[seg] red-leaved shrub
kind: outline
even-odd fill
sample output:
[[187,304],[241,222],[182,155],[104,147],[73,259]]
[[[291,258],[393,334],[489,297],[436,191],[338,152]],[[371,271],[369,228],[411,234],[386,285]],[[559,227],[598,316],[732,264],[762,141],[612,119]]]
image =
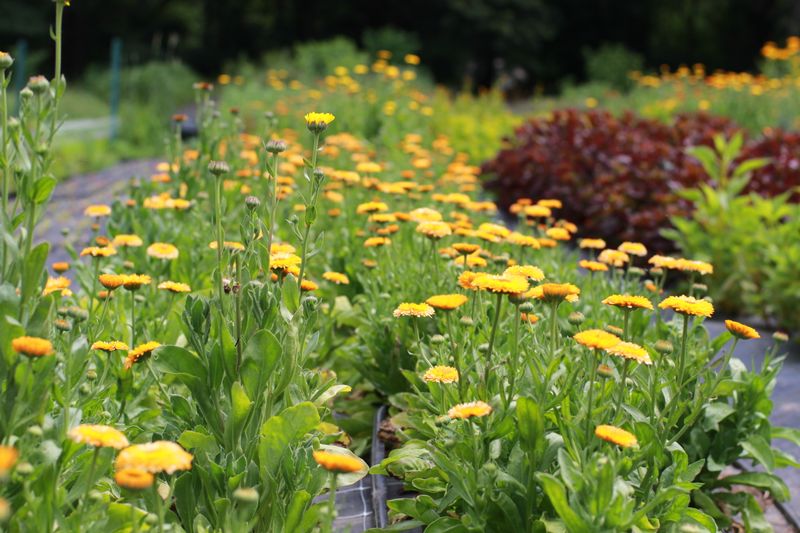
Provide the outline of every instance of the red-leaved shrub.
[[[506,139],[507,146],[483,166],[483,172],[491,176],[484,187],[496,193],[498,204],[505,210],[519,198],[555,198],[562,201],[563,206],[558,215],[577,224],[582,235],[603,238],[612,246],[626,240],[643,242],[653,252],[671,251],[672,243],[660,236],[660,229],[669,226],[669,217],[688,213],[692,206],[676,193],[681,189],[709,180],[699,163],[684,151],[691,146],[713,144],[713,135],[721,133],[729,137],[739,129],[732,121],[703,113],[678,115],[671,124],[640,118],[630,113],[617,117],[605,111],[583,111],[567,109],[554,112],[550,117],[532,120],[518,127],[513,138]],[[775,131],[760,140],[746,143],[742,158],[773,157],[772,163],[755,173],[748,189],[772,196],[800,184],[800,135]]]

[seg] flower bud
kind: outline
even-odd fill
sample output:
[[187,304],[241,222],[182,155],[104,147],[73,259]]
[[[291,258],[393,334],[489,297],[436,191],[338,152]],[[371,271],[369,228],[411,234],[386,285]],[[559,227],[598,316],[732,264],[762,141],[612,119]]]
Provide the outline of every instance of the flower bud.
[[46,77],[39,75],[30,78],[27,85],[31,90],[35,94],[41,94],[45,92],[49,87],[49,82]]
[[519,311],[523,313],[530,313],[534,311],[535,307],[533,303],[529,301],[527,301],[519,305]]
[[706,284],[698,283],[694,283],[692,286],[692,291],[702,292],[704,293],[708,291],[708,287]]
[[605,364],[600,364],[597,368],[598,375],[602,378],[606,379],[613,377],[613,369]]
[[11,517],[12,511],[10,503],[4,498],[0,498],[0,522],[5,522]]
[[245,203],[246,207],[252,210],[256,209],[260,206],[260,202],[259,198],[256,197],[251,195],[252,196],[247,196],[245,199]]
[[471,317],[467,316],[462,316],[460,319],[460,323],[463,325],[468,326],[472,326],[474,325],[474,321]]
[[6,52],[0,51],[0,70],[5,70],[9,68],[13,65],[14,61],[11,55]]
[[77,306],[70,306],[67,310],[67,315],[80,322],[85,320],[89,317],[88,311]]
[[253,504],[259,502],[259,495],[258,491],[254,488],[250,487],[241,487],[236,489],[233,493],[234,499],[243,503],[249,503]]
[[211,173],[217,177],[230,172],[230,168],[226,161],[211,161],[208,165],[208,169]]
[[32,90],[28,87],[27,86],[20,90],[19,95],[20,98],[23,102],[29,100],[34,94]]
[[54,327],[58,330],[62,332],[68,332],[72,330],[72,324],[68,320],[62,319],[57,319],[53,321]]
[[788,342],[789,338],[787,334],[781,331],[777,331],[772,334],[773,339],[777,342],[783,343]]
[[26,476],[31,474],[35,470],[32,464],[26,461],[25,462],[21,462],[16,465],[15,470],[18,474]]
[[273,154],[283,153],[287,148],[287,143],[282,140],[269,140],[266,145],[266,151]]
[[585,320],[584,314],[578,311],[576,311],[569,314],[568,318],[568,322],[573,325],[578,325],[582,324]]
[[444,336],[439,334],[436,334],[430,337],[430,343],[434,345],[438,345],[444,343],[446,340]]
[[93,381],[97,379],[98,375],[95,369],[89,369],[86,374],[86,376],[89,381]]
[[624,334],[623,329],[612,325],[606,325],[604,329],[608,332],[620,337]]
[[659,340],[654,343],[654,347],[657,352],[663,355],[667,355],[673,352],[673,346],[671,342],[667,340]]
[[87,395],[91,392],[91,388],[88,383],[84,383],[79,387],[79,391],[81,395]]
[[26,430],[27,433],[35,437],[42,437],[43,433],[41,426],[40,426],[36,424],[29,426]]
[[478,351],[481,353],[488,353],[489,349],[489,344],[487,343],[483,343],[478,346]]

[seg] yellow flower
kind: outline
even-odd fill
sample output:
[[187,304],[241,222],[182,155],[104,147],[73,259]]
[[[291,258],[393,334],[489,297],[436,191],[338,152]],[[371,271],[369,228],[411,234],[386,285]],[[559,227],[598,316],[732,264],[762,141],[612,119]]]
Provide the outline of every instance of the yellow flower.
[[118,234],[113,238],[112,244],[117,247],[139,247],[143,245],[142,239],[138,236],[134,234]]
[[438,365],[428,369],[423,375],[422,379],[426,382],[447,383],[459,382],[459,376],[457,371],[454,367]]
[[299,256],[289,252],[279,252],[271,254],[270,259],[270,268],[273,270],[286,270],[292,267],[295,267],[301,264],[302,260]]
[[515,295],[523,293],[528,290],[529,284],[526,278],[512,275],[493,275],[485,273],[480,273],[472,280],[471,285],[480,290],[486,290],[494,293],[509,294]]
[[647,250],[643,243],[626,241],[618,246],[618,250],[626,253],[630,255],[634,255],[642,257],[647,255]]
[[137,468],[124,468],[116,471],[115,474],[115,481],[120,487],[132,490],[142,490],[151,487],[155,480],[154,475],[145,470]]
[[111,447],[119,450],[128,446],[129,442],[122,432],[110,426],[104,425],[81,424],[71,429],[68,434],[69,438],[77,443],[87,444],[96,447]]
[[487,266],[488,262],[482,257],[476,254],[471,254],[467,255],[460,255],[453,260],[456,265],[465,265],[465,261],[468,267],[483,267]]
[[472,271],[465,271],[459,275],[458,282],[459,286],[465,289],[472,290],[478,290],[478,288],[472,283],[479,274],[479,273]]
[[154,474],[163,472],[171,474],[179,470],[190,470],[193,456],[176,443],[168,441],[158,441],[149,443],[132,445],[122,450],[115,461],[115,469],[119,471],[127,469],[138,469]]
[[111,352],[115,351],[120,350],[126,351],[130,349],[126,343],[119,341],[95,341],[91,346],[91,350],[98,350],[107,352]]
[[541,247],[539,241],[535,237],[527,235],[522,234],[518,232],[512,232],[506,237],[506,241],[512,244],[519,246],[524,246],[529,247],[534,249],[538,249]]
[[377,201],[363,203],[357,206],[356,211],[357,214],[361,214],[374,213],[379,212],[388,211],[389,207],[386,203]]
[[570,240],[571,236],[569,232],[565,229],[560,227],[554,227],[546,229],[546,235],[552,239],[557,240],[565,241]]
[[173,244],[156,242],[147,247],[147,255],[158,259],[171,260],[176,259],[179,255],[178,249]]
[[603,250],[606,246],[606,242],[602,239],[589,238],[585,238],[580,240],[579,247],[583,249],[598,249]]
[[520,313],[520,319],[525,322],[527,322],[531,324],[535,324],[539,321],[539,317],[534,314],[528,313],[526,313],[522,312],[524,313]]
[[653,305],[647,297],[624,294],[625,295],[616,294],[606,297],[602,302],[603,304],[630,309],[636,308],[653,310]]
[[452,310],[457,308],[464,304],[467,300],[467,296],[460,294],[444,294],[442,295],[436,295],[429,297],[426,301],[427,304],[437,309],[448,310]]
[[335,120],[335,116],[333,114],[329,113],[309,112],[304,117],[308,129],[314,132],[318,132],[327,128],[327,126]]
[[151,341],[140,345],[131,350],[128,354],[125,361],[124,366],[126,370],[131,368],[136,362],[145,357],[150,355],[152,351],[161,346],[161,344],[155,341]]
[[386,237],[369,237],[364,242],[364,247],[378,247],[388,245],[392,242],[390,238]]
[[[231,251],[244,251],[246,247],[242,243],[235,241],[223,241],[223,245],[224,249]],[[216,250],[218,247],[218,241],[213,241],[209,243],[209,249]]]
[[372,174],[381,173],[382,169],[381,165],[377,163],[368,161],[364,161],[356,164],[356,171],[366,174]]
[[503,273],[503,275],[510,276],[521,276],[537,282],[542,280],[545,276],[540,268],[530,265],[515,265],[507,268]]
[[191,291],[190,285],[183,283],[171,281],[165,281],[160,283],[157,287],[159,289],[168,291],[174,293],[187,293]]
[[661,302],[658,307],[662,309],[671,309],[677,313],[685,315],[708,317],[712,316],[714,309],[712,304],[705,300],[699,300],[689,296],[681,295],[683,296],[672,296],[668,297]]
[[455,250],[462,254],[471,254],[480,250],[480,246],[470,243],[456,243],[452,245]]
[[607,349],[621,342],[621,339],[617,336],[600,329],[590,329],[576,333],[573,337],[575,341],[584,346],[595,349]]
[[740,339],[756,339],[760,338],[760,334],[753,328],[744,324],[731,320],[725,320],[725,325],[729,332]]
[[112,274],[102,274],[98,277],[100,282],[106,289],[113,290],[124,285],[126,279],[126,275]]
[[90,205],[84,209],[84,216],[94,217],[98,218],[107,216],[111,214],[111,207],[107,205],[101,204],[94,205]]
[[551,209],[545,205],[531,205],[529,206],[525,206],[522,210],[523,214],[528,217],[533,218],[543,218],[550,217],[552,213]]
[[61,291],[65,296],[69,296],[71,292],[68,287],[71,285],[71,280],[67,278],[61,276],[56,278],[48,277],[45,287],[42,294],[45,296],[57,291]]
[[595,434],[598,438],[617,445],[624,448],[634,447],[638,445],[638,441],[635,435],[627,431],[617,427],[609,425],[598,425],[595,430]]
[[271,244],[270,250],[270,254],[289,253],[296,253],[296,248],[290,244],[286,243],[281,243],[275,242]]
[[628,254],[622,251],[609,249],[605,249],[598,255],[598,261],[608,264],[615,267],[621,267],[630,261]]
[[439,239],[451,235],[452,231],[450,227],[447,223],[439,221],[429,221],[418,224],[416,231],[432,239]]
[[563,300],[573,302],[577,300],[581,292],[580,288],[571,283],[546,283],[534,288],[535,289],[539,289],[540,295],[532,294],[529,296],[548,302],[555,302]]
[[116,249],[112,246],[108,246],[100,247],[94,246],[84,248],[80,253],[81,257],[88,255],[94,257],[107,257],[117,254]]
[[317,284],[316,283],[312,281],[307,279],[303,279],[300,284],[300,287],[302,291],[309,292],[316,290],[319,288]]
[[605,264],[598,261],[586,260],[580,260],[579,265],[580,267],[593,272],[603,272],[608,271],[608,266]]
[[48,356],[53,353],[53,345],[49,340],[37,337],[27,336],[21,336],[12,340],[12,347],[15,352],[31,357],[39,357]]
[[472,402],[457,404],[448,411],[448,416],[452,419],[468,419],[474,417],[481,417],[489,415],[492,411],[492,407],[483,401],[478,400]]
[[349,279],[346,275],[342,273],[330,271],[323,273],[322,277],[326,280],[336,284],[340,284],[347,285],[350,283]]
[[702,275],[713,274],[713,265],[707,262],[685,259],[681,258],[674,261],[672,265],[667,268],[671,268],[682,271],[698,273]]
[[16,448],[12,446],[0,445],[0,478],[7,476],[18,460],[19,452]]
[[68,262],[54,262],[51,266],[53,270],[57,273],[62,273],[67,271],[70,267],[70,263]]
[[673,268],[677,261],[677,259],[667,256],[657,255],[653,255],[647,262],[652,265],[656,268]]
[[547,207],[553,209],[558,209],[562,208],[562,204],[561,200],[557,199],[542,199],[537,202],[537,205]]
[[416,317],[425,317],[425,318],[433,316],[435,312],[434,308],[430,305],[426,303],[401,303],[393,312],[393,316],[396,318],[409,316]]
[[642,364],[651,365],[652,361],[646,349],[634,343],[626,342],[623,341],[605,349],[607,353],[628,359],[632,359]]
[[123,287],[126,289],[131,291],[138,290],[141,286],[150,284],[152,280],[149,275],[137,274],[130,274],[128,275],[124,275]]
[[413,210],[408,214],[411,221],[418,223],[429,221],[441,221],[443,216],[439,212],[434,209],[426,207],[422,207]]
[[360,471],[364,469],[364,464],[356,457],[324,450],[316,450],[312,452],[313,457],[317,464],[329,472],[338,473],[350,473]]
[[487,233],[494,235],[498,237],[505,238],[509,236],[512,232],[507,228],[499,224],[489,223],[482,223],[478,228],[478,232],[482,232]]

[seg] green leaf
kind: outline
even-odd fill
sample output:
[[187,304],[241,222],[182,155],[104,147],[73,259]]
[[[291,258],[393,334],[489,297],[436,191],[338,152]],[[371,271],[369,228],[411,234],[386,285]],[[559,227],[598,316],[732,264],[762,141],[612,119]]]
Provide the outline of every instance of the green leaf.
[[565,523],[569,532],[576,533],[589,532],[591,527],[579,516],[571,506],[567,498],[564,485],[555,477],[549,474],[539,473],[537,477],[541,484],[552,506]]
[[297,311],[299,303],[299,286],[294,276],[286,276],[282,283],[282,292],[281,290],[282,302],[288,311],[293,314]]
[[153,360],[156,368],[162,373],[172,375],[191,389],[196,389],[198,386],[205,385],[207,378],[206,370],[201,360],[191,352],[181,347],[173,345],[167,345],[157,348],[153,353]]
[[177,512],[183,526],[187,529],[187,533],[193,533],[194,529],[194,518],[197,511],[197,504],[196,493],[193,482],[193,475],[190,471],[179,476],[175,483],[174,493]]
[[725,486],[740,485],[750,486],[769,491],[776,500],[781,501],[788,501],[790,495],[789,490],[783,480],[773,474],[758,472],[744,472],[738,474],[722,478],[717,482]]
[[781,439],[786,440],[800,446],[800,428],[778,427],[771,427],[771,433],[772,439]]
[[516,408],[517,420],[521,441],[524,445],[527,451],[532,457],[535,465],[541,457],[545,447],[544,419],[542,413],[541,407],[533,400],[529,398],[523,397],[518,399]]
[[196,431],[191,430],[187,430],[182,433],[178,439],[179,444],[188,450],[206,451],[213,456],[218,452],[218,446],[214,438],[210,435]]
[[767,165],[772,161],[768,158],[752,158],[754,159],[749,159],[741,163],[734,169],[733,173],[733,177],[738,177],[746,175],[753,171],[763,167]]
[[764,438],[759,435],[752,435],[749,439],[740,443],[742,447],[752,458],[765,467],[768,472],[772,472],[775,466],[774,461],[774,456],[770,445]]
[[299,531],[299,525],[306,511],[308,504],[311,500],[311,496],[306,490],[301,490],[295,493],[288,507],[284,527],[284,531]]
[[241,433],[244,428],[244,424],[250,412],[253,402],[248,396],[240,382],[236,382],[232,385],[231,392],[232,416],[232,420],[234,436],[237,441]]
[[44,267],[49,251],[49,244],[45,242],[33,248],[25,261],[24,271],[22,274],[21,297],[23,302],[29,301],[31,297],[38,293],[43,281],[44,275]]
[[707,431],[712,430],[719,430],[719,423],[726,418],[735,412],[734,408],[729,405],[729,404],[721,402],[715,402],[705,406],[705,416],[703,422],[703,429]]
[[719,165],[717,155],[714,150],[709,147],[701,145],[688,148],[687,153],[699,161],[708,175],[713,179],[718,179],[719,169]]
[[706,531],[710,533],[716,533],[718,529],[714,519],[699,509],[690,508],[684,510],[686,517],[700,526]]
[[38,205],[45,203],[50,197],[58,181],[53,176],[45,176],[36,182],[34,189],[32,201]]
[[433,522],[425,528],[425,533],[465,533],[468,531],[464,525],[458,520],[448,517],[441,517]]
[[265,329],[257,332],[249,339],[242,355],[242,363],[241,374],[244,388],[249,398],[256,398],[261,396],[265,391],[267,380],[272,373],[281,357],[283,350],[278,340],[272,332]]
[[281,462],[283,455],[289,448],[306,434],[316,428],[320,421],[317,409],[311,402],[303,402],[297,405],[285,409],[281,414],[273,416],[264,423],[261,430],[258,452],[260,465],[262,473],[272,475],[277,469]]

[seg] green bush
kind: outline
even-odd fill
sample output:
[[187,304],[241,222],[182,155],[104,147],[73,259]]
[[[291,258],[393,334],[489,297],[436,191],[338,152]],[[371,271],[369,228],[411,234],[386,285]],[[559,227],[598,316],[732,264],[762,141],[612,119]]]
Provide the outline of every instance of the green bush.
[[586,73],[591,82],[604,82],[618,89],[626,89],[630,87],[632,82],[629,76],[629,72],[641,70],[644,64],[643,57],[639,54],[630,50],[621,44],[615,43],[611,44],[604,44],[596,49],[585,49],[583,53],[585,62]]
[[308,78],[320,78],[332,73],[336,66],[344,66],[350,68],[358,64],[366,64],[369,59],[366,53],[359,50],[353,41],[343,37],[338,37],[322,41],[314,41],[296,45],[294,49],[294,61],[297,72]]
[[379,50],[386,50],[392,53],[393,58],[401,60],[406,54],[415,53],[420,49],[420,43],[418,35],[392,27],[384,27],[377,29],[366,29],[363,35],[363,45],[366,51],[374,56]]
[[800,289],[800,205],[788,202],[792,190],[770,199],[753,193],[746,195],[741,194],[749,179],[749,173],[765,163],[763,159],[752,159],[732,167],[741,146],[741,136],[736,136],[729,143],[718,137],[716,152],[707,147],[695,147],[690,152],[700,160],[716,185],[703,184],[696,189],[687,190],[682,193],[695,204],[695,210],[689,218],[672,218],[674,229],[664,231],[664,235],[673,240],[686,256],[708,261],[714,265],[714,272],[708,285],[716,306],[725,314],[758,315],[782,328],[796,331],[800,324],[797,308]]

